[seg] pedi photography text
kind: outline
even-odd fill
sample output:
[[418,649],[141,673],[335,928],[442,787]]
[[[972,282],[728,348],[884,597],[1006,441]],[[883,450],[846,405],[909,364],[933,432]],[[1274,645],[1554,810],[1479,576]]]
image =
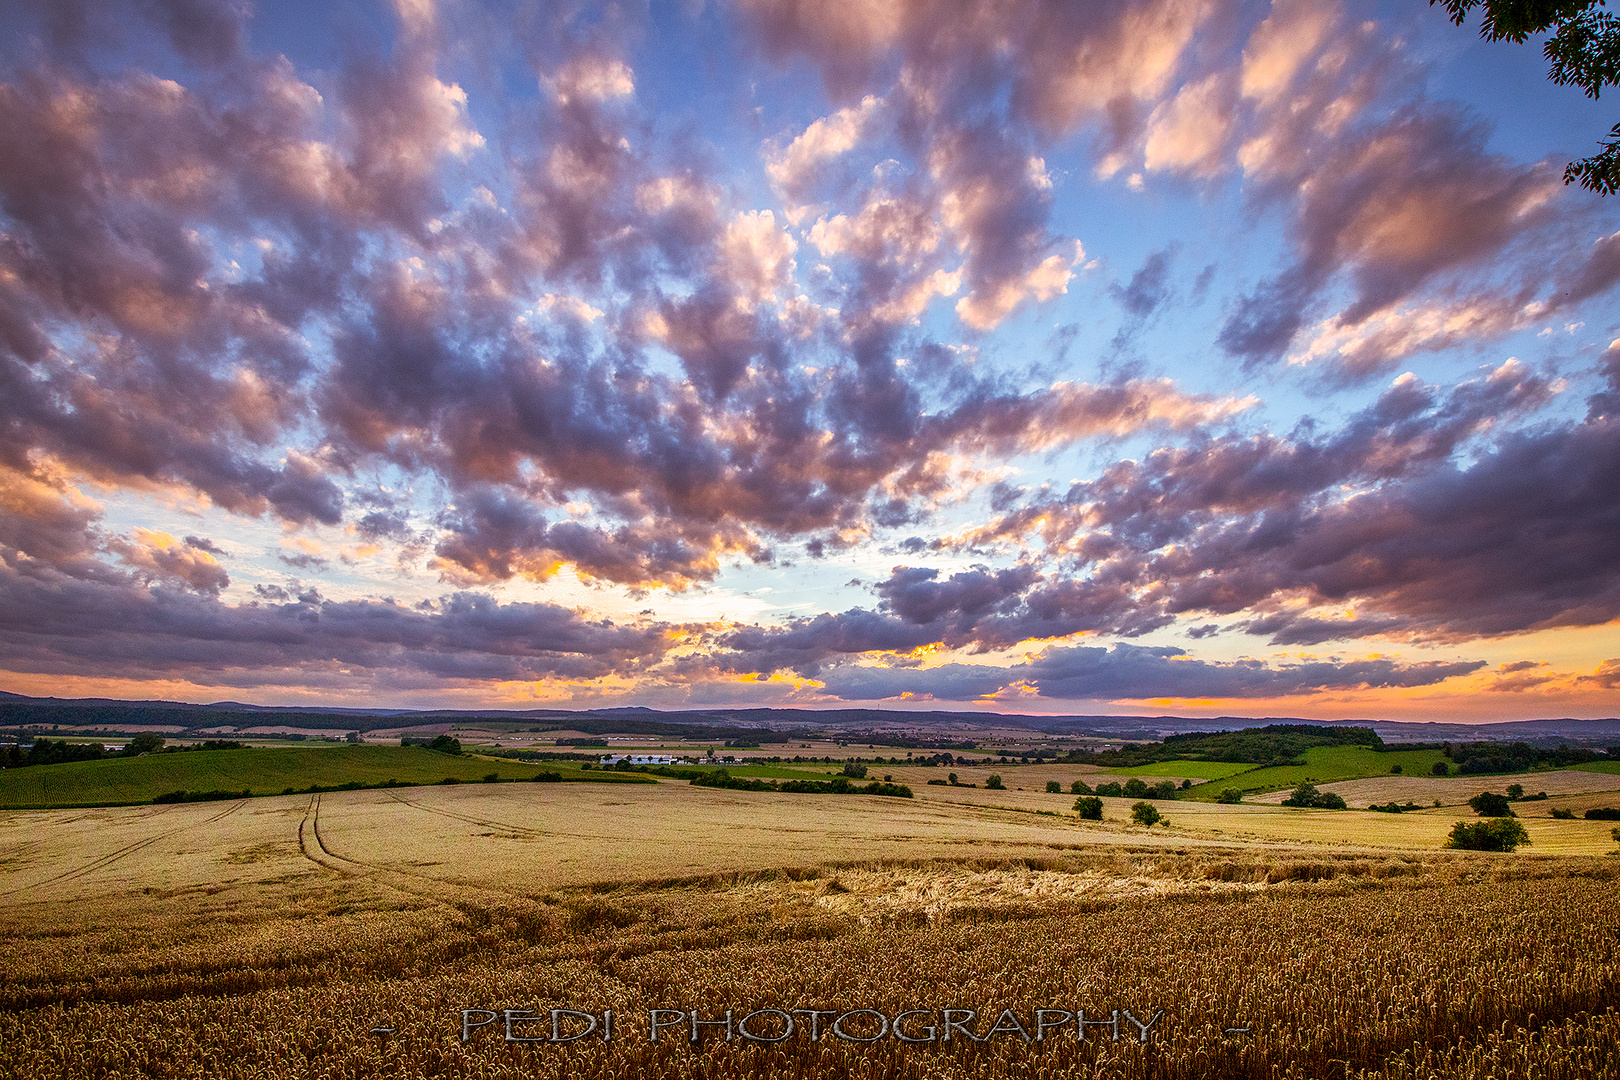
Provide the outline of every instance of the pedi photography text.
[[592,1038],[608,1043],[622,1036],[653,1042],[696,1042],[709,1037],[731,1042],[777,1043],[798,1037],[814,1043],[825,1037],[847,1042],[877,1042],[888,1038],[903,1043],[987,1042],[1000,1038],[1015,1038],[1033,1044],[1060,1037],[1082,1042],[1092,1040],[1150,1042],[1165,1009],[1155,1009],[1144,1019],[1126,1007],[1097,1012],[1041,1007],[1020,1016],[1014,1008],[1003,1009],[986,1028],[978,1010],[957,1008],[917,1008],[889,1014],[873,1009],[762,1008],[749,1011],[654,1008],[645,1010],[645,1024],[634,1022],[635,1013],[620,1019],[610,1008],[597,1012],[566,1008],[534,1009],[473,1007],[461,1010],[461,1042],[466,1043],[482,1034],[513,1043],[565,1043]]

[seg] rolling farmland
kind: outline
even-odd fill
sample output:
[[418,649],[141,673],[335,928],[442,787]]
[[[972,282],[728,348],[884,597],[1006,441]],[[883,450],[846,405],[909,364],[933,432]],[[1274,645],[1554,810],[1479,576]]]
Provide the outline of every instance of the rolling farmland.
[[[1608,823],[1542,816],[1558,800],[1615,800],[1612,775],[1578,772],[1589,790],[1522,806],[1533,846],[1506,856],[1441,850],[1458,806],[1395,815],[1161,801],[1167,826],[1130,826],[1130,799],[1106,798],[1102,822],[1083,822],[1031,780],[1053,766],[1009,771],[1009,789],[927,786],[895,767],[917,799],[727,791],[670,780],[638,784],[476,783],[286,795],[175,805],[9,811],[0,816],[0,1074],[36,1077],[649,1077],[1314,1077],[1590,1077],[1614,1071],[1620,1020],[1620,918],[1612,902],[1620,871]],[[548,1042],[551,1008],[582,1030],[581,1014],[614,1013],[614,1037]],[[651,1021],[692,1012],[719,1024],[699,1040],[649,1037]],[[800,1017],[794,1034],[776,1043],[723,1034],[725,1009],[775,1037],[783,1015]],[[396,772],[403,755],[482,774],[493,762],[364,746]],[[159,766],[269,750],[165,755],[105,764]],[[797,1009],[820,1010],[851,1039],[809,1031]],[[517,1032],[541,1041],[507,1042],[502,1011],[518,1009]],[[350,747],[292,751],[340,756]],[[1099,1025],[1076,1030],[1077,1009]]]
[[282,747],[157,754],[127,759],[116,758],[0,771],[0,809],[64,806],[140,805],[168,792],[251,791],[261,796],[316,785],[332,787],[347,783],[373,785],[395,780],[403,784],[437,784],[450,777],[458,782],[476,782],[493,772],[502,780],[528,780],[544,770],[571,779],[641,780],[598,772],[584,774],[567,763],[536,764],[441,754],[418,747],[348,745],[327,747]]
[[[1617,1067],[1620,917],[1612,902],[1620,860],[1549,855],[1551,828],[1599,824],[1533,820],[1531,854],[1471,855],[1415,846],[1221,839],[1216,825],[1343,821],[1406,830],[1422,817],[1169,804],[1170,816],[1196,825],[1148,830],[942,799],[800,798],[665,784],[615,787],[569,784],[473,785],[284,796],[204,805],[13,812],[0,821],[1,1073],[34,1077],[461,1076],[1239,1077],[1340,1075],[1347,1061],[1357,1076],[1598,1076]],[[850,1041],[804,1029],[778,1044],[723,1036],[725,1009],[852,1012],[848,1033],[864,1037],[910,1009],[905,1033],[934,1041]],[[462,1010],[526,1010],[543,1018],[552,1007],[616,1015],[614,1038],[508,1043],[498,1022],[462,1037]],[[647,1038],[650,1009],[691,1010],[721,1023],[700,1040]],[[1104,1019],[1081,1040],[1057,1026],[1026,1043],[1037,1009]],[[1149,1026],[1146,1043],[1127,1019],[1117,1043],[1105,1023],[1117,1008]],[[936,1037],[947,1007],[958,1021],[954,1042]]]

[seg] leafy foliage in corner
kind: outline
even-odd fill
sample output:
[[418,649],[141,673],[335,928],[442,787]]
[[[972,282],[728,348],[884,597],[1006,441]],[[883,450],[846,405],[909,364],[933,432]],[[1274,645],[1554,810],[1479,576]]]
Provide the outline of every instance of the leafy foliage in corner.
[[[1443,0],[1455,24],[1462,25],[1473,8],[1483,7],[1481,35],[1485,40],[1524,43],[1531,35],[1553,30],[1542,51],[1550,62],[1549,79],[1556,84],[1579,86],[1589,98],[1598,99],[1604,86],[1620,86],[1620,19],[1604,9],[1604,0]],[[1583,187],[1604,196],[1620,191],[1620,124],[1614,125],[1597,155],[1567,165],[1564,175],[1565,184],[1577,182]]]

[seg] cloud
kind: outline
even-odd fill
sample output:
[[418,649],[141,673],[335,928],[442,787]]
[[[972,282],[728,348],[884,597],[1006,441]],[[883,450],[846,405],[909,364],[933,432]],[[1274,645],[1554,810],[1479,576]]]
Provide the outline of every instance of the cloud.
[[1279,0],[1273,4],[1272,12],[1251,35],[1243,51],[1241,75],[1241,92],[1244,97],[1258,100],[1262,104],[1271,104],[1289,89],[1309,59],[1321,50],[1328,40],[1330,30],[1339,17],[1339,5],[1306,0]]
[[1184,86],[1175,97],[1155,108],[1149,119],[1144,148],[1144,168],[1150,171],[1170,171],[1208,179],[1228,166],[1224,150],[1233,125],[1234,96],[1229,78],[1223,73],[1216,73],[1197,83]]
[[1347,661],[1305,661],[1274,666],[1260,661],[1211,662],[1189,658],[1181,649],[1117,644],[1110,648],[1083,646],[1050,648],[1027,664],[1008,667],[951,664],[925,669],[845,665],[819,674],[829,693],[846,700],[877,700],[910,695],[962,701],[980,699],[1011,689],[1025,688],[1039,696],[1070,700],[1135,700],[1169,698],[1270,698],[1339,691],[1429,686],[1476,671],[1485,665],[1479,661],[1404,663],[1381,658]]
[[215,596],[230,583],[228,574],[213,555],[199,546],[179,541],[169,534],[136,528],[131,540],[115,540],[108,546],[115,552],[145,580],[187,587],[205,595]]
[[[1330,317],[1305,334],[1312,338],[1289,356],[1290,363],[1307,365],[1331,363],[1329,379],[1352,382],[1387,370],[1414,354],[1439,351],[1468,342],[1482,342],[1547,321],[1620,283],[1620,234],[1612,234],[1595,242],[1577,257],[1555,260],[1548,272],[1520,275],[1513,292],[1484,292],[1450,302],[1421,303],[1386,309],[1355,323],[1342,315]],[[1546,299],[1530,299],[1545,288]]]
[[795,207],[813,200],[812,194],[821,183],[828,166],[867,138],[882,116],[885,104],[878,96],[868,94],[857,105],[842,109],[812,123],[785,147],[768,146],[767,150],[766,171],[776,191],[788,203],[790,220],[796,217]]
[[1591,675],[1584,675],[1577,678],[1577,683],[1597,686],[1609,690],[1620,689],[1620,658],[1612,658],[1603,661],[1597,670]]
[[[1504,419],[1542,407],[1557,390],[1548,379],[1512,361],[1443,395],[1410,376],[1397,380],[1375,404],[1326,437],[1224,436],[1195,448],[1158,450],[1143,462],[1120,462],[1095,481],[1077,484],[1060,499],[1031,502],[958,539],[974,546],[1031,535],[1090,583],[1114,581],[1123,598],[1117,611],[1136,620],[1250,612],[1245,628],[1283,645],[1378,634],[1452,641],[1556,626],[1600,624],[1620,615],[1620,575],[1602,553],[1614,534],[1616,506],[1608,478],[1620,464],[1620,432],[1606,415],[1572,427],[1497,432]],[[1324,618],[1326,610],[1354,611],[1354,618]],[[1453,456],[1466,447],[1469,461],[1460,465]]]
[[1521,693],[1555,681],[1557,676],[1543,669],[1550,666],[1547,662],[1526,660],[1499,665],[1487,687],[1492,692]]
[[1320,291],[1341,272],[1347,274],[1355,298],[1333,318],[1340,327],[1355,328],[1447,274],[1485,269],[1515,240],[1547,223],[1560,183],[1550,164],[1518,165],[1485,150],[1486,130],[1449,106],[1428,105],[1407,107],[1389,122],[1306,149],[1286,166],[1274,160],[1268,167],[1273,173],[1294,175],[1301,180],[1293,227],[1298,254],[1293,264],[1242,299],[1224,325],[1218,341],[1227,352],[1252,364],[1281,357],[1301,329]]
[[[178,676],[213,685],[272,685],[284,681],[313,686],[366,683],[382,688],[462,680],[596,679],[635,672],[662,654],[671,645],[666,625],[616,626],[552,604],[499,603],[479,594],[459,593],[414,609],[386,600],[331,601],[311,589],[286,603],[224,604],[204,588],[191,592],[61,578],[24,577],[0,567],[0,659],[10,671],[78,675],[91,668],[104,677],[151,679]],[[262,593],[279,598],[287,591],[272,587]]]
[[1113,289],[1114,296],[1129,315],[1138,319],[1143,319],[1153,314],[1169,296],[1168,274],[1174,248],[1151,253],[1135,273],[1126,287]]

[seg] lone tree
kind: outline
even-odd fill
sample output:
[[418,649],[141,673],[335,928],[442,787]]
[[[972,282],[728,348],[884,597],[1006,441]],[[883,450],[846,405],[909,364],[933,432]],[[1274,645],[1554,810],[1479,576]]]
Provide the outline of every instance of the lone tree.
[[1530,844],[1529,836],[1522,823],[1516,818],[1493,818],[1472,823],[1458,821],[1451,831],[1446,846],[1450,848],[1489,851],[1512,852],[1518,846]]
[[1162,821],[1159,811],[1148,802],[1142,801],[1132,805],[1132,819],[1134,823],[1150,827]]
[[[1598,99],[1604,86],[1620,86],[1620,18],[1604,9],[1605,0],[1430,0],[1431,6],[1443,2],[1455,24],[1462,25],[1473,8],[1484,8],[1480,35],[1489,41],[1525,42],[1532,34],[1554,31],[1542,48],[1550,63],[1549,78],[1558,85],[1578,85],[1591,99]],[[1604,196],[1620,191],[1620,124],[1614,125],[1598,154],[1567,165],[1564,175],[1565,184],[1578,181],[1581,186]]]
[[1348,808],[1343,796],[1329,792],[1321,792],[1309,781],[1297,785],[1288,798],[1282,800],[1282,805],[1299,808],[1317,808],[1341,810]]
[[1509,800],[1506,796],[1496,793],[1482,792],[1468,800],[1468,804],[1481,817],[1502,818],[1515,816],[1509,804]]

